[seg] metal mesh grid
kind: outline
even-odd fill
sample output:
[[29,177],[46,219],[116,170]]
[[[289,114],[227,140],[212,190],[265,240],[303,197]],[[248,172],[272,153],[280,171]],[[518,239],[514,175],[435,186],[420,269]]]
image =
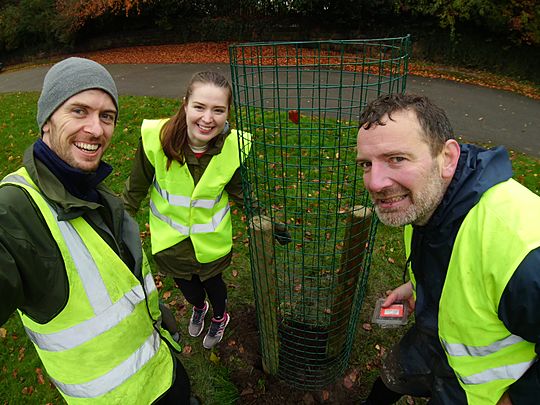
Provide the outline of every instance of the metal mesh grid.
[[[359,313],[364,296],[377,221],[372,218],[369,199],[362,186],[355,162],[359,114],[369,101],[381,94],[405,91],[410,43],[409,36],[400,38],[339,41],[256,43],[234,45],[229,48],[237,130],[252,134],[250,153],[241,152],[246,205],[248,209],[251,265],[264,369],[294,386],[303,389],[319,389],[334,381],[347,367]],[[279,223],[285,223],[293,241],[282,246],[274,242],[273,233]],[[240,143],[244,144],[248,139],[241,136]]]

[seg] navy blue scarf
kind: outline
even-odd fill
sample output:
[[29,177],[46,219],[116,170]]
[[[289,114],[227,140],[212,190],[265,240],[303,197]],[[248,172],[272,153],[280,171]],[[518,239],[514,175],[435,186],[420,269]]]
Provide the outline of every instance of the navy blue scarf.
[[100,162],[98,169],[94,172],[86,172],[69,165],[64,161],[53,151],[48,146],[41,138],[34,145],[34,156],[38,159],[59,179],[69,193],[78,198],[87,201],[98,203],[100,202],[100,196],[95,187],[102,181],[112,172],[112,167],[104,162]]

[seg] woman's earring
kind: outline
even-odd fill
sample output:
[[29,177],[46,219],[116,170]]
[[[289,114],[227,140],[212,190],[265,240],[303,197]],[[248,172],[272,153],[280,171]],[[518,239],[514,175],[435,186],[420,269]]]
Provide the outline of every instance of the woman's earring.
[[222,134],[224,135],[228,133],[229,131],[230,126],[228,120],[225,123],[225,125],[221,133]]

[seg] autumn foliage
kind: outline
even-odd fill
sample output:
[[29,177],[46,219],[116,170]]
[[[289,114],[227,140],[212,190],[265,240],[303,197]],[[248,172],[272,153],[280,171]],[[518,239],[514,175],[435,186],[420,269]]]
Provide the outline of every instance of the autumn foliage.
[[[91,59],[103,64],[156,64],[194,63],[198,64],[211,63],[229,63],[228,42],[198,42],[196,43],[153,46],[140,46],[125,48],[117,48],[108,50],[85,53],[80,55]],[[447,66],[443,67],[411,60],[408,65],[409,74],[437,79],[446,79],[454,81],[514,92],[540,101],[540,91],[538,87],[502,76],[487,72],[482,72]],[[298,110],[290,110],[288,117],[291,122],[297,124],[299,120]],[[281,58],[276,61],[275,58],[269,59],[267,54],[267,62],[278,62],[287,64],[287,58]],[[280,53],[291,54],[291,49],[287,52],[283,46]]]
[[126,17],[129,17],[130,13],[134,12],[139,14],[142,6],[152,3],[155,0],[96,0],[92,1],[78,0],[56,0],[56,5],[58,12],[70,22],[70,30],[75,31],[82,27],[87,20],[98,17],[108,12],[115,14],[124,13]]
[[[71,52],[83,43],[91,49],[137,43],[146,44],[166,38],[165,43],[212,41],[308,40],[331,38],[378,38],[386,36],[400,36],[410,33],[421,52],[414,51],[415,56],[428,60],[475,68],[482,68],[535,81],[540,80],[540,3],[536,0],[434,0],[331,0],[242,0],[231,2],[208,0],[1,0],[0,5],[0,63],[20,62],[24,57],[50,53]],[[126,30],[134,37],[122,38]],[[147,41],[147,32],[154,39]],[[101,40],[92,42],[97,36]]]

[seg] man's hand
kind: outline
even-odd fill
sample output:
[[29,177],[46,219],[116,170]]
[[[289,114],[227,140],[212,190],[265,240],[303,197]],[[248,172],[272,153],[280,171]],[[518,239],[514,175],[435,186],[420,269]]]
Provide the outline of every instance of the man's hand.
[[392,290],[387,291],[387,297],[381,307],[387,307],[391,305],[397,301],[407,301],[410,309],[409,313],[413,313],[415,306],[415,302],[413,294],[413,289],[412,282],[410,281]]

